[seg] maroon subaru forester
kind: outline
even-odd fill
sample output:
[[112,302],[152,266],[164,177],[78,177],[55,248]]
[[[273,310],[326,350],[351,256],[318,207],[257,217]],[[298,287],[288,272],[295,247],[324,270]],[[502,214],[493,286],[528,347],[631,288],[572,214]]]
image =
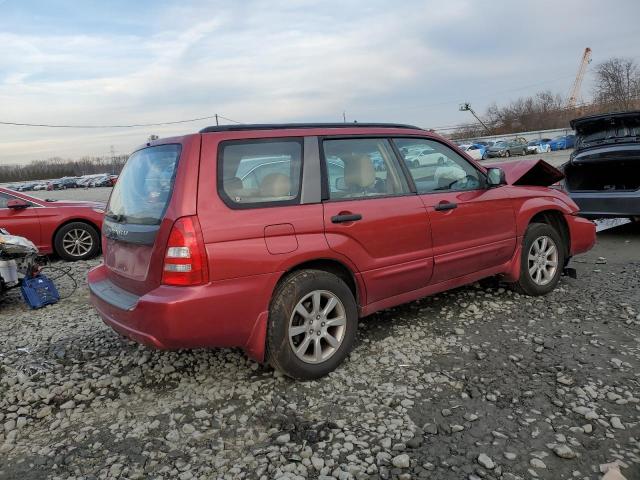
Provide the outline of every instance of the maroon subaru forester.
[[102,243],[105,262],[88,273],[92,302],[106,323],[132,339],[157,348],[241,347],[255,360],[266,361],[289,376],[302,379],[318,378],[337,368],[352,348],[359,318],[390,307],[495,275],[527,295],[543,295],[553,290],[570,258],[591,248],[595,240],[595,224],[578,216],[578,206],[563,192],[547,187],[563,177],[559,171],[540,160],[521,160],[491,168],[480,165],[440,136],[413,126],[385,124],[298,124],[209,127],[195,134],[154,141],[132,153],[110,197],[103,226]]

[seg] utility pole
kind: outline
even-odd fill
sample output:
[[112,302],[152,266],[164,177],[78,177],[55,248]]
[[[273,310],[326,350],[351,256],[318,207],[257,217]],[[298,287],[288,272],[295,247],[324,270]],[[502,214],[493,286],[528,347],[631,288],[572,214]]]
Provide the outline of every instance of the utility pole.
[[218,114],[216,112],[215,117],[216,126],[220,125],[219,124]]
[[111,166],[112,174],[115,174],[115,149],[113,145],[110,146],[111,160]]
[[343,122],[346,123],[346,113],[347,112],[343,111]]
[[491,132],[487,125],[480,119],[472,108],[469,102],[464,102],[466,103],[461,104],[459,108],[460,111],[469,111],[483,127],[484,127],[488,134],[491,134]]

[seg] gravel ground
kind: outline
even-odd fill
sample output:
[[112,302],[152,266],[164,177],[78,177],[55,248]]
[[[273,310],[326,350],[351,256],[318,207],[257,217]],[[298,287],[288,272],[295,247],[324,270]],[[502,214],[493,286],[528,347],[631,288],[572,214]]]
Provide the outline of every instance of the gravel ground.
[[[601,465],[618,461],[627,480],[640,478],[640,239],[640,225],[635,223],[602,233],[594,250],[573,260],[579,279],[563,278],[557,290],[545,298],[528,298],[498,287],[473,285],[379,313],[361,321],[355,350],[337,371],[319,381],[295,382],[249,360],[238,350],[155,351],[123,339],[103,324],[87,302],[85,272],[99,261],[54,265],[69,270],[80,286],[69,298],[44,309],[29,312],[14,289],[0,301],[0,479],[78,478],[265,479],[289,478],[338,479],[599,479]],[[70,278],[58,279],[62,296],[73,291]]]

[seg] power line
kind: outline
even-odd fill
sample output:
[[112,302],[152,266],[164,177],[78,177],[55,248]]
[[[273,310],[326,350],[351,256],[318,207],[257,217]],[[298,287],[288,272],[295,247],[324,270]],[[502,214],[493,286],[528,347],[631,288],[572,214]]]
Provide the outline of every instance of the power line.
[[140,124],[107,125],[77,125],[55,124],[45,124],[20,122],[0,121],[0,125],[34,127],[57,128],[97,129],[116,128],[127,128],[146,127],[170,125],[186,123],[216,118],[220,118],[236,124],[241,124],[241,122],[228,118],[218,114],[214,114],[214,115],[190,119],[164,122]]

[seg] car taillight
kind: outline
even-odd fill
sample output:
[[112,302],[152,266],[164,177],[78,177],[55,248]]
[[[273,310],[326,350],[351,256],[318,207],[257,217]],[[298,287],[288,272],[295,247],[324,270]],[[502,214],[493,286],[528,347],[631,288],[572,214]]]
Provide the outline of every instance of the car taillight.
[[166,285],[188,286],[201,284],[208,281],[207,257],[199,222],[195,216],[179,218],[174,224],[170,233],[165,254],[163,268],[162,283]]

